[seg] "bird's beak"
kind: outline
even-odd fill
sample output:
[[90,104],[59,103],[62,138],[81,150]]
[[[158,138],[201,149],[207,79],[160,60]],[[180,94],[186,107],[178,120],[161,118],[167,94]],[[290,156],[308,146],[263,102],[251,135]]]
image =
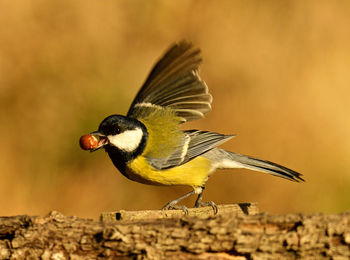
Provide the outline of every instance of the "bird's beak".
[[108,138],[104,135],[97,131],[91,133],[89,134],[94,136],[98,139],[98,143],[96,147],[90,150],[90,152],[93,152],[100,149],[101,148],[102,148],[109,143],[109,142]]

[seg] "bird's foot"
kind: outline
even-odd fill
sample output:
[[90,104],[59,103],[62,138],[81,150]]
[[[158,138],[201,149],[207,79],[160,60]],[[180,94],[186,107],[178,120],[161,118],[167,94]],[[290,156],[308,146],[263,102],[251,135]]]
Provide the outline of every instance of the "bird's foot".
[[189,214],[188,208],[186,206],[182,205],[178,205],[174,203],[172,203],[172,201],[168,203],[163,207],[162,206],[161,210],[182,210],[186,216],[187,215]]
[[218,212],[218,208],[216,204],[212,201],[204,202],[198,201],[196,202],[194,207],[197,208],[201,207],[205,207],[209,206],[213,208],[214,214],[215,216]]

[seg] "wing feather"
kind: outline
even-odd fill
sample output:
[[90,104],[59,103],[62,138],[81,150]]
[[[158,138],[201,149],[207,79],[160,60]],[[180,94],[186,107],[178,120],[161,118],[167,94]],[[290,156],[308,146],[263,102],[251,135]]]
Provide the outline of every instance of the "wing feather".
[[157,169],[165,169],[170,168],[181,165],[212,149],[234,137],[233,135],[225,135],[217,133],[205,131],[193,130],[188,130],[190,131],[185,131],[182,140],[178,146],[171,155],[165,158],[147,158],[148,162]]
[[208,93],[208,88],[204,81],[199,77],[198,72],[199,66],[202,60],[199,49],[194,47],[190,42],[182,41],[173,45],[157,63],[152,70],[150,74],[133,101],[131,106],[127,115],[131,117],[138,118],[139,114],[136,108],[142,106],[151,113],[151,105],[163,107],[168,107],[174,110],[175,114],[183,119],[180,122],[190,121],[204,117],[204,114],[211,110],[212,96]]

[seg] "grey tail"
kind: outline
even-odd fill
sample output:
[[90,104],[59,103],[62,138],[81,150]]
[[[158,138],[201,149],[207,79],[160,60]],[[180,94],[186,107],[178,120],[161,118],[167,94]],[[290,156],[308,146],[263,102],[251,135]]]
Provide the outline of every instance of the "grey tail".
[[272,162],[251,157],[250,156],[242,155],[216,148],[202,155],[208,158],[212,161],[215,168],[223,169],[234,168],[244,168],[261,172],[265,172],[275,176],[287,179],[293,181],[297,182],[304,181],[301,174],[295,171],[288,168]]

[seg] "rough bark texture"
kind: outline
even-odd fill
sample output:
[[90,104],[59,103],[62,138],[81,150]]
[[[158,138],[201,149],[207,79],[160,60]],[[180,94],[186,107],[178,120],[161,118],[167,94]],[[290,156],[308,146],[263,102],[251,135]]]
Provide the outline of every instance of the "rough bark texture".
[[161,259],[165,258],[170,259],[293,259],[297,258],[310,259],[350,259],[350,213],[345,213],[334,215],[315,214],[305,215],[299,214],[277,215],[269,215],[265,213],[250,215],[231,214],[227,213],[206,218],[189,217],[136,220],[113,222],[104,222],[64,216],[58,212],[51,212],[47,217],[16,216],[0,218],[0,259],[66,259],[94,259],[99,258],[122,259]]

